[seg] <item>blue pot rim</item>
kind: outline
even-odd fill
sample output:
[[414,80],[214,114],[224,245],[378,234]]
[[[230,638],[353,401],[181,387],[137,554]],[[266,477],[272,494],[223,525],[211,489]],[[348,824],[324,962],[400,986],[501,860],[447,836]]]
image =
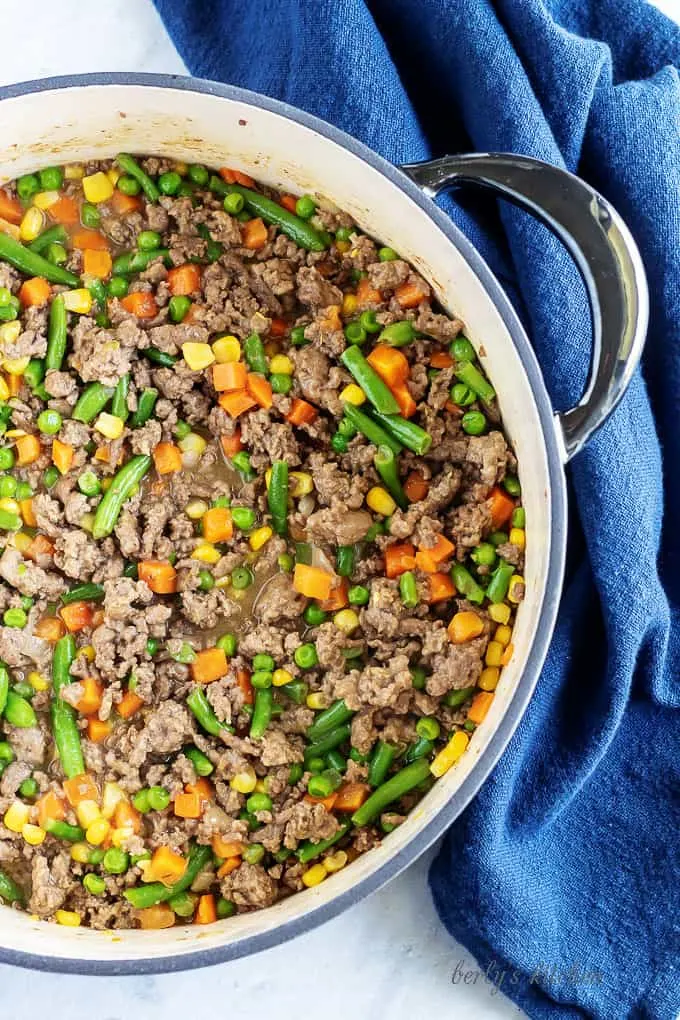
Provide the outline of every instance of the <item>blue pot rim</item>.
[[0,962],[47,972],[107,976],[171,973],[213,965],[256,953],[287,941],[332,919],[397,876],[431,846],[463,811],[481,787],[505,749],[529,703],[548,650],[558,610],[563,579],[567,528],[567,501],[562,449],[558,438],[552,406],[537,361],[526,334],[507,295],[477,250],[459,229],[405,173],[353,137],[318,118],[281,101],[230,85],[186,76],[124,72],[51,77],[0,87],[0,102],[33,93],[88,86],[144,86],[213,95],[272,112],[304,126],[351,152],[384,176],[393,185],[401,190],[435,222],[477,275],[508,329],[531,387],[542,428],[548,466],[551,531],[546,590],[532,646],[516,690],[496,731],[465,780],[443,807],[410,842],[369,875],[327,903],[314,908],[269,931],[248,936],[235,943],[163,957],[114,960],[46,956],[0,947]]

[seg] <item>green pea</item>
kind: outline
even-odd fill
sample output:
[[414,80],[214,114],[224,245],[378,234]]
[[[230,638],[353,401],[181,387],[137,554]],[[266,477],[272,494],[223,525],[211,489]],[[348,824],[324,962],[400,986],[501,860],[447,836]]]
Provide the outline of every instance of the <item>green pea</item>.
[[245,203],[242,195],[237,193],[232,193],[225,196],[223,204],[224,210],[231,215],[237,215],[242,212]]
[[292,376],[281,373],[273,373],[269,379],[273,392],[279,394],[287,395],[292,388],[293,384]]
[[479,566],[493,566],[497,558],[493,544],[485,542],[475,547],[470,554],[473,561]]
[[154,656],[158,651],[160,643],[158,639],[150,637],[152,638],[147,639],[146,646],[146,651],[149,656]]
[[50,466],[44,471],[42,478],[44,486],[48,490],[54,486],[58,480],[60,476],[58,469],[54,466]]
[[335,234],[336,241],[344,242],[349,241],[351,236],[352,230],[347,227],[339,227]]
[[105,850],[99,848],[95,848],[90,851],[88,863],[94,866],[100,865],[103,860],[105,854]]
[[416,731],[418,736],[426,740],[435,741],[439,736],[441,728],[439,723],[434,717],[421,717],[416,724]]
[[489,542],[495,547],[497,547],[508,542],[509,538],[508,534],[506,532],[498,530],[493,532],[489,536]]
[[265,856],[265,848],[261,844],[253,843],[247,846],[243,854],[243,860],[251,864],[259,864]]
[[277,558],[277,564],[282,571],[288,572],[292,571],[295,565],[294,557],[288,553],[282,553]]
[[476,398],[475,393],[467,386],[463,383],[456,383],[451,389],[450,393],[451,399],[457,406],[468,406],[474,402]]
[[161,786],[154,786],[149,788],[148,793],[149,806],[152,810],[161,811],[168,807],[170,800],[170,794],[168,790]]
[[14,498],[17,488],[17,480],[11,475],[5,475],[0,478],[0,498]]
[[149,789],[143,788],[136,793],[133,798],[133,805],[137,811],[143,814],[147,813],[150,809],[149,796]]
[[467,434],[475,436],[483,434],[486,428],[487,422],[486,418],[482,412],[478,411],[469,411],[464,414],[461,420],[461,425],[463,429]]
[[423,690],[426,685],[427,675],[425,669],[421,667],[412,667],[410,671],[411,673],[412,685],[415,690]]
[[170,299],[168,307],[170,317],[174,323],[181,323],[191,308],[192,303],[190,298],[185,295],[175,295]]
[[5,611],[3,615],[3,621],[6,626],[21,629],[25,627],[28,619],[25,611],[20,608],[10,608]]
[[385,262],[394,261],[399,259],[399,255],[395,250],[390,247],[383,247],[378,250],[378,257],[381,262]]
[[295,762],[290,766],[288,780],[288,785],[295,786],[300,780],[304,773],[304,765],[300,762]]
[[5,471],[9,470],[14,466],[15,460],[15,456],[13,450],[8,447],[0,448],[0,471]]
[[315,645],[312,643],[306,643],[301,645],[295,650],[294,657],[295,663],[302,669],[309,669],[315,667],[318,663],[318,657]]
[[357,585],[350,588],[348,592],[348,601],[354,605],[365,605],[369,602],[370,596],[369,590],[365,586]]
[[37,795],[39,791],[39,783],[32,777],[28,777],[19,785],[19,794],[26,799],[34,799]]
[[305,326],[296,326],[291,330],[290,337],[290,341],[293,346],[301,346],[310,343],[305,336]]
[[216,643],[216,647],[224,651],[225,655],[229,658],[233,657],[236,653],[238,645],[237,637],[231,633],[226,633],[219,638]]
[[111,321],[107,314],[103,313],[98,313],[95,317],[95,322],[98,327],[103,328],[107,328],[111,325]]
[[235,590],[245,590],[252,584],[253,576],[250,570],[246,567],[236,567],[233,571],[231,577],[232,585]]
[[140,193],[141,187],[138,181],[133,177],[126,175],[122,175],[117,182],[117,188],[124,194],[130,196],[135,196]]
[[207,185],[209,180],[209,172],[204,165],[193,164],[188,167],[187,175],[190,181],[199,186],[203,187]]
[[268,688],[272,686],[272,672],[265,670],[259,670],[252,673],[250,680],[253,687],[259,690]]
[[86,201],[81,207],[81,221],[84,226],[91,229],[95,229],[99,227],[101,220],[101,215],[97,206]]
[[33,491],[29,483],[20,481],[17,485],[15,496],[16,500],[22,500],[30,498],[33,496]]
[[192,427],[186,422],[182,420],[178,420],[175,426],[175,435],[179,441],[187,437],[192,431]]
[[87,470],[80,475],[77,482],[78,489],[86,496],[91,497],[95,496],[101,491],[101,484],[96,474],[92,470]]
[[112,276],[107,286],[107,292],[111,297],[118,298],[122,298],[128,293],[129,285],[127,280],[121,276]]
[[506,475],[503,484],[504,487],[509,494],[514,497],[519,497],[521,494],[521,487],[518,477],[511,475]]
[[178,173],[174,171],[169,171],[160,175],[157,182],[159,189],[163,194],[172,196],[176,194],[182,183],[182,179]]
[[253,793],[246,801],[246,807],[249,812],[254,813],[261,811],[270,811],[272,807],[272,800],[267,794],[261,793]]
[[105,853],[102,861],[102,865],[105,871],[110,874],[121,874],[128,870],[130,862],[129,854],[121,849],[116,847],[110,847]]
[[249,530],[254,526],[256,519],[256,515],[254,510],[250,508],[237,506],[232,508],[232,519],[235,526],[241,530]]
[[526,524],[526,518],[525,509],[522,507],[517,507],[513,512],[511,519],[512,526],[516,528],[524,528]]
[[348,441],[344,436],[339,433],[335,433],[331,438],[331,445],[335,452],[342,454],[348,451]]
[[211,572],[204,568],[199,571],[199,589],[206,592],[211,590],[214,586],[214,578]]
[[367,335],[366,331],[359,321],[355,321],[350,323],[345,327],[344,332],[345,336],[349,343],[357,345],[361,345],[366,341]]
[[303,612],[303,620],[310,626],[318,626],[325,622],[328,618],[328,613],[326,612],[317,605],[313,603],[310,603]]
[[348,440],[351,440],[357,433],[357,428],[348,418],[342,418],[338,425],[338,433]]
[[39,191],[41,186],[38,177],[34,174],[27,174],[19,178],[16,183],[17,193],[20,199],[24,202],[28,201],[31,197]]
[[219,919],[225,919],[233,916],[236,914],[237,910],[236,906],[233,901],[226,899],[223,897],[219,897],[217,901],[216,908],[217,915]]
[[473,733],[476,728],[476,724],[471,720],[466,720],[463,725],[463,728],[468,732]]
[[47,435],[53,435],[60,431],[62,423],[62,416],[57,410],[47,409],[40,413],[37,419],[37,424],[40,431]]
[[161,244],[161,236],[157,231],[149,230],[145,230],[140,232],[137,238],[137,245],[140,251],[152,251],[158,249]]
[[106,884],[104,879],[100,876],[93,873],[88,873],[83,878],[82,883],[86,891],[92,895],[97,896],[103,895],[106,889]]
[[462,361],[471,361],[475,360],[476,355],[473,347],[469,340],[462,335],[452,341],[449,348],[450,354],[455,360]]
[[309,195],[304,195],[297,199],[295,209],[297,216],[303,219],[309,219],[314,215],[317,205],[313,198]]
[[62,187],[63,181],[63,171],[58,167],[48,167],[39,171],[38,177],[41,190],[46,191],[53,191],[58,190]]
[[253,659],[252,663],[254,670],[265,670],[272,671],[275,667],[275,660],[271,655],[264,653],[258,653]]

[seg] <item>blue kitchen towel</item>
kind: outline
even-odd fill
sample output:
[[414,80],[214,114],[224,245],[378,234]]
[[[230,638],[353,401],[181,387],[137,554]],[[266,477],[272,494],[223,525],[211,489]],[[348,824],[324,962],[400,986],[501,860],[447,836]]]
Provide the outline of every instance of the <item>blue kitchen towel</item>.
[[[558,627],[535,696],[508,749],[484,788],[450,832],[429,876],[437,907],[448,930],[470,949],[489,978],[534,1017],[669,1018],[680,1012],[680,682],[680,531],[672,515],[680,496],[680,30],[642,0],[255,0],[155,0],[168,28],[192,72],[259,91],[302,107],[347,130],[393,161],[411,161],[451,151],[502,150],[531,154],[581,174],[608,197],[628,221],[643,253],[651,290],[651,324],[643,367],[614,416],[570,466],[572,513],[568,568]],[[530,333],[556,407],[565,408],[578,397],[587,371],[591,340],[582,284],[560,245],[527,215],[482,196],[459,195],[445,206],[507,286]],[[466,979],[452,960],[453,982]]]

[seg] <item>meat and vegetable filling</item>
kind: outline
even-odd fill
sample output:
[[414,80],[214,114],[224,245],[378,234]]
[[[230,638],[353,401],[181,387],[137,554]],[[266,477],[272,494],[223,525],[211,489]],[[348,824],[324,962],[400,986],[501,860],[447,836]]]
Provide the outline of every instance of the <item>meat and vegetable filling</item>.
[[514,611],[523,596],[524,515],[513,453],[503,435],[495,394],[459,321],[439,311],[427,283],[391,248],[381,247],[327,200],[276,193],[240,172],[121,154],[114,161],[42,169],[0,189],[0,898],[58,924],[113,928],[202,924],[258,908],[328,879],[398,826],[431,785],[459,759],[493,700],[501,669],[511,658]]

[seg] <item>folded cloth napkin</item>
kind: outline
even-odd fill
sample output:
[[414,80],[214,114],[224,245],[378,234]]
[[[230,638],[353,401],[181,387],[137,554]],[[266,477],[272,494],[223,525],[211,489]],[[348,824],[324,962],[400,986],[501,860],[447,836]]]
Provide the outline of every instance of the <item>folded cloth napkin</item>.
[[[429,876],[437,907],[448,930],[471,950],[493,981],[534,1017],[672,1018],[680,1012],[680,682],[680,535],[662,509],[680,505],[680,263],[680,30],[641,0],[259,0],[244,5],[222,0],[154,0],[191,71],[285,99],[342,127],[394,161],[411,161],[449,151],[502,150],[531,154],[581,174],[615,204],[633,230],[646,262],[651,294],[651,323],[643,368],[616,413],[569,467],[572,511],[568,570],[557,631],[532,703],[493,776],[449,833]],[[484,196],[457,195],[446,207],[505,283],[526,322],[556,406],[567,407],[581,392],[591,352],[590,326],[580,279],[561,246],[527,215]]]

